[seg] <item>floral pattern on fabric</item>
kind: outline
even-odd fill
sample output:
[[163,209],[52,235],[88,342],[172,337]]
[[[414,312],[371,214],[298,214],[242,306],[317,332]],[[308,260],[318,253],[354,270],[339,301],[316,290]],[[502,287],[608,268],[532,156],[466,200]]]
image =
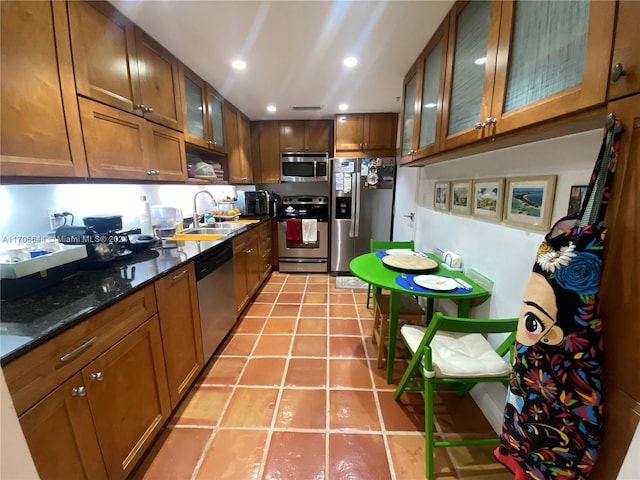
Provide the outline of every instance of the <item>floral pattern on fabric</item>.
[[[602,371],[603,351],[602,328],[598,295],[605,235],[606,231],[601,221],[608,201],[612,174],[608,176],[598,223],[579,227],[580,214],[563,218],[554,225],[540,246],[522,301],[516,341],[516,352],[507,394],[500,445],[494,452],[495,457],[515,474],[515,480],[582,480],[588,478],[596,459],[602,432]],[[618,127],[611,150],[602,163],[613,173],[622,129]],[[592,178],[592,184],[601,166],[597,163]],[[599,157],[603,158],[604,146]]]

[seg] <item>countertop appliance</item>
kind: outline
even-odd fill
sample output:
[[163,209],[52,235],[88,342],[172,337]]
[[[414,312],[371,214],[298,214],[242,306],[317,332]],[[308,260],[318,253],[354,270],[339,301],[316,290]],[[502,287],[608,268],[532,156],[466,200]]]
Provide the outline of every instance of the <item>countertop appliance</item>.
[[195,260],[196,279],[204,358],[206,364],[224,338],[236,322],[234,282],[228,280],[233,278],[233,253],[231,243],[216,249],[212,252],[203,255]]
[[270,194],[265,190],[256,190],[254,191],[238,191],[238,198],[239,208],[241,211],[242,215],[249,216],[267,215],[269,212]]
[[280,155],[280,176],[281,182],[327,182],[329,170],[329,152],[282,152]]
[[330,271],[334,274],[346,274],[350,272],[349,263],[354,257],[369,252],[371,239],[383,241],[391,239],[391,231],[393,212],[393,190],[395,178],[395,157],[383,158],[335,158],[331,160],[331,195],[332,199],[331,214],[331,254]]
[[284,196],[277,213],[278,223],[278,239],[279,271],[284,272],[328,272],[329,231],[329,204],[327,196]]

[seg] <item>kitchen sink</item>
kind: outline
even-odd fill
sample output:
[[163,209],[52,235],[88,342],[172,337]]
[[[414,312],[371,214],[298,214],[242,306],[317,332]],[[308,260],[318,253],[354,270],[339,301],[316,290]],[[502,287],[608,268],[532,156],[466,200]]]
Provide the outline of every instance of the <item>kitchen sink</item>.
[[235,224],[232,226],[216,226],[212,227],[210,226],[191,229],[186,230],[181,233],[188,235],[216,235],[218,234],[227,235],[245,226],[241,224]]

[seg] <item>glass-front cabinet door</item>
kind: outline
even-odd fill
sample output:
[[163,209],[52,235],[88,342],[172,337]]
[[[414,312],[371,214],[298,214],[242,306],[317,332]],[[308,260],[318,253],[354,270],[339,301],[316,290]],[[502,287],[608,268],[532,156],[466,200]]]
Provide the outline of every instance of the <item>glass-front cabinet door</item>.
[[491,117],[495,118],[495,133],[503,132],[605,103],[615,20],[615,2],[572,0],[553,2],[545,0],[502,1],[501,26]]
[[445,90],[446,107],[443,113],[444,139],[444,148],[452,148],[475,141],[483,137],[482,123],[490,116],[491,98],[494,82],[495,65],[500,27],[500,1],[471,1],[456,3],[450,14],[449,47],[450,52]]
[[417,71],[418,63],[416,62],[405,78],[404,87],[404,101],[402,117],[401,132],[400,164],[407,163],[413,160],[415,151],[414,146],[414,129],[417,107],[416,109],[417,89]]
[[444,87],[448,32],[448,17],[436,31],[419,59],[420,65],[418,73],[420,96],[418,100],[419,105],[417,136],[417,150],[416,157],[419,158],[434,154],[438,151],[441,136],[442,102]]
[[207,139],[206,124],[205,120],[206,116],[205,99],[205,82],[183,65],[183,76],[184,96],[186,119],[184,133],[185,137],[185,141],[203,147],[207,147]]
[[208,114],[210,138],[209,148],[223,152],[225,151],[223,123],[222,108],[223,100],[211,87],[207,86],[208,98]]

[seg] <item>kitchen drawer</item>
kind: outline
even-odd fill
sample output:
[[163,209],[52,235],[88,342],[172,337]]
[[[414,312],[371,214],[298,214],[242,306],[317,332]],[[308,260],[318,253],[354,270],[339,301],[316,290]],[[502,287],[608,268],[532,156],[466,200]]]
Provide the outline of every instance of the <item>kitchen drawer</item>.
[[65,381],[158,311],[153,285],[123,298],[115,304],[61,333],[3,367],[4,375],[18,415],[24,412],[47,394]]

